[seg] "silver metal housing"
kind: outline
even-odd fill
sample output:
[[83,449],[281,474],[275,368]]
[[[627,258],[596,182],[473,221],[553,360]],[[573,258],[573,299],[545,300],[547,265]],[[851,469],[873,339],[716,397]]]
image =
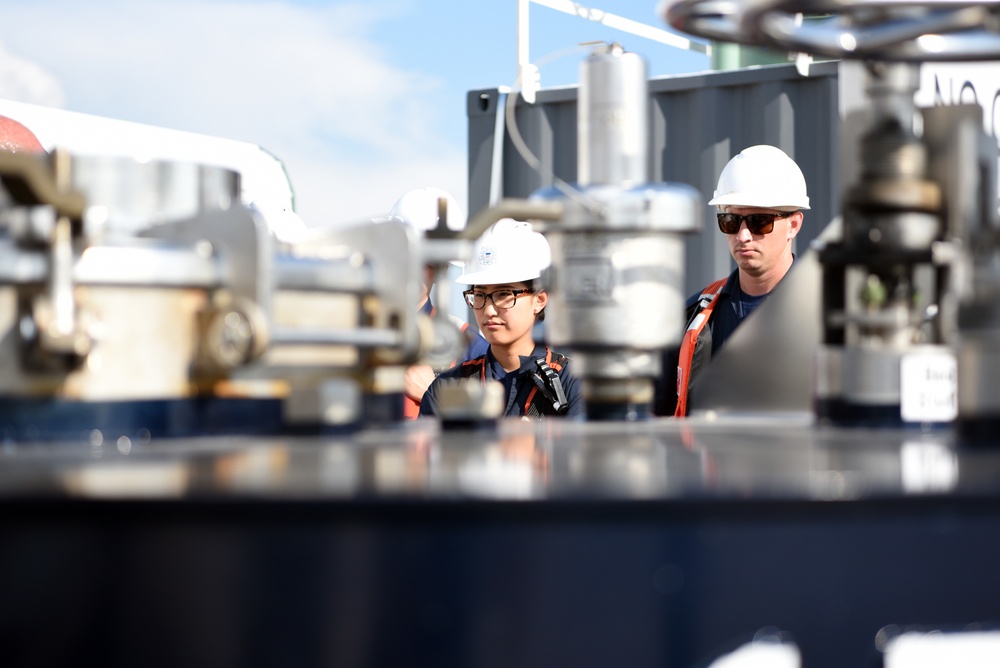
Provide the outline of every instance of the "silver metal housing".
[[660,374],[660,350],[679,341],[683,324],[684,247],[681,235],[699,229],[700,193],[686,184],[648,183],[648,100],[645,61],[616,44],[599,47],[582,65],[578,112],[579,188],[569,191],[552,190],[535,193],[534,200],[559,199],[564,205],[561,221],[540,225],[552,249],[552,265],[543,278],[551,297],[547,311],[547,338],[554,348],[571,350],[575,375],[582,376],[589,417],[600,418],[607,406],[616,418],[632,419],[647,416],[653,396],[653,379]]
[[58,151],[47,157],[0,153],[0,177],[6,197],[0,207],[0,258],[0,394],[9,401],[68,401],[83,404],[237,398],[280,401],[290,425],[352,424],[363,420],[365,398],[384,397],[402,406],[402,368],[418,359],[428,344],[416,314],[422,252],[420,236],[405,223],[364,224],[349,229],[313,229],[294,245],[279,242],[259,216],[239,203],[239,175],[219,168],[168,162],[142,163],[120,158],[73,157]]

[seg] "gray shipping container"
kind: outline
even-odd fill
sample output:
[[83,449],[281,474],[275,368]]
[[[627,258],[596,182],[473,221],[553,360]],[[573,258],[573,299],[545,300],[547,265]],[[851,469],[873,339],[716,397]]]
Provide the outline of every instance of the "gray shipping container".
[[[837,62],[813,63],[805,77],[791,64],[649,79],[650,112],[650,177],[651,181],[682,182],[698,187],[706,203],[702,231],[686,237],[686,296],[735,269],[725,239],[714,223],[714,208],[707,206],[721,171],[730,158],[747,146],[764,143],[778,146],[798,162],[806,178],[811,205],[796,247],[800,255],[840,211],[840,133]],[[516,125],[529,148],[544,166],[541,173],[531,168],[516,150],[506,131],[502,142],[496,142],[498,112],[505,96],[497,89],[470,91],[467,103],[469,142],[468,188],[470,218],[490,204],[492,183],[494,197],[526,197],[539,188],[552,185],[550,173],[571,184],[577,180],[577,86],[539,90],[535,104],[529,105],[518,96],[515,112]]]

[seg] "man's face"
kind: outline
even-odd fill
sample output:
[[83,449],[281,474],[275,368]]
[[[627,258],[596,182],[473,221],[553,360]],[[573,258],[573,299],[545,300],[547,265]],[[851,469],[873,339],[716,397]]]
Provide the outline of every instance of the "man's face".
[[745,215],[756,213],[778,214],[782,216],[774,220],[773,230],[765,234],[754,234],[748,229],[746,221],[741,222],[739,230],[734,234],[726,234],[730,251],[740,269],[751,276],[762,276],[773,268],[783,256],[791,253],[791,242],[801,227],[803,216],[802,212],[785,213],[765,208],[730,206],[722,208],[724,212]]

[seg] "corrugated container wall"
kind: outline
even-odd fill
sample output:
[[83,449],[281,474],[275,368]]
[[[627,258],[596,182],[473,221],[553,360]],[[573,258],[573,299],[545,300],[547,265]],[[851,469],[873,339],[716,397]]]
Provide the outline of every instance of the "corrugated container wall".
[[[720,172],[731,157],[747,146],[764,143],[778,146],[798,162],[807,180],[811,206],[795,249],[801,254],[840,211],[839,157],[838,66],[836,62],[813,63],[807,76],[800,75],[792,64],[650,79],[650,180],[684,183],[698,187],[706,203],[702,232],[686,236],[686,294],[692,294],[735,268],[725,240],[714,222],[714,208],[708,206]],[[506,131],[500,148],[495,151],[498,110],[504,96],[496,89],[471,91],[468,95],[469,143],[469,217],[490,205],[492,183],[494,197],[526,197],[539,188],[552,185],[552,174],[572,184],[577,178],[577,90],[576,86],[539,90],[535,104],[528,105],[518,96],[515,111],[516,127],[543,167],[539,172],[529,166],[515,148]],[[494,175],[494,164],[501,165],[498,175]]]

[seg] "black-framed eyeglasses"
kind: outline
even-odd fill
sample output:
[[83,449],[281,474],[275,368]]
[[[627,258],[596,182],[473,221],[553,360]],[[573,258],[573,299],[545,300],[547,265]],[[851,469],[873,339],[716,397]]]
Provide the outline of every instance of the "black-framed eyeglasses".
[[746,221],[748,230],[755,235],[767,234],[773,231],[774,222],[779,219],[788,217],[791,213],[755,213],[744,215],[720,212],[717,216],[719,228],[724,234],[737,234],[741,227],[742,222]]
[[462,293],[468,305],[473,309],[478,310],[484,308],[489,297],[497,309],[508,309],[513,307],[516,303],[516,299],[519,295],[533,292],[533,290],[527,289],[501,289],[490,293],[486,293],[479,291],[469,290]]

